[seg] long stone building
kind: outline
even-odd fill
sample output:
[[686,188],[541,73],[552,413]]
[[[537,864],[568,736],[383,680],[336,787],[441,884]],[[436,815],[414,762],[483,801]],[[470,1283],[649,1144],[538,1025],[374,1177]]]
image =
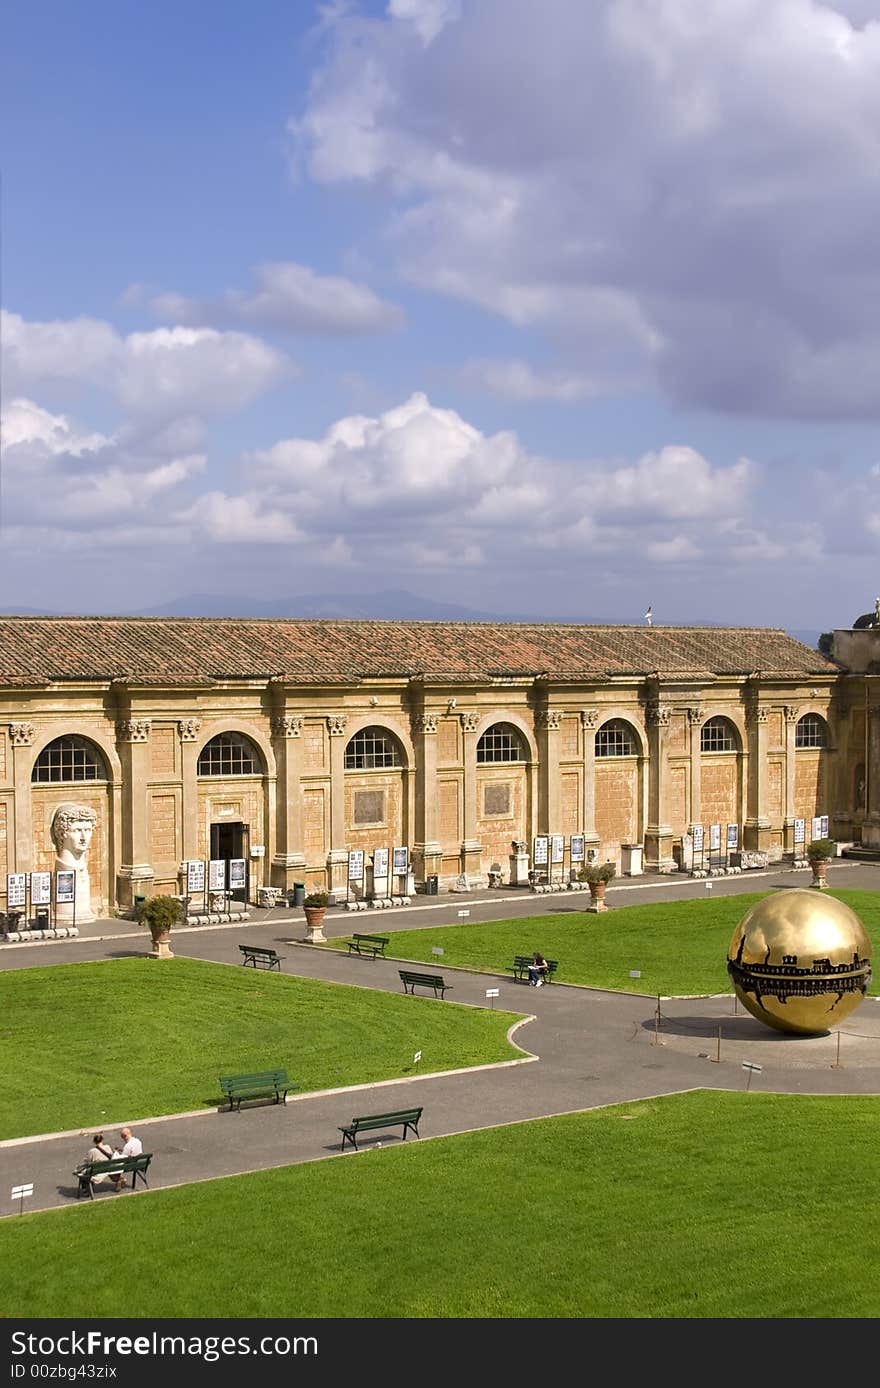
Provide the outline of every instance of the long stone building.
[[[740,825],[740,845],[778,859],[795,850],[794,821],[828,814],[833,835],[857,841],[870,830],[868,728],[880,704],[869,669],[874,646],[847,667],[774,629],[758,629],[346,621],[0,617],[0,895],[8,873],[51,870],[55,857],[50,821],[62,801],[89,806],[96,814],[89,866],[94,909],[126,908],[137,894],[180,891],[180,864],[187,859],[246,858],[252,884],[343,887],[349,850],[406,845],[418,884],[435,874],[446,885],[463,872],[476,881],[509,858],[512,843],[543,834],[581,835],[597,857],[619,860],[622,845],[642,844],[646,867],[673,870],[693,825]],[[851,633],[874,643],[880,632]]]

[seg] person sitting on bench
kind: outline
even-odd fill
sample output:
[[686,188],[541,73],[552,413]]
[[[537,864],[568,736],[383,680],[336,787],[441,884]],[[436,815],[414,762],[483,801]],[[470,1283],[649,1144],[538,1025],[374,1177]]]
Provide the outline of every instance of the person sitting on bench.
[[539,950],[535,950],[533,956],[533,961],[528,967],[529,980],[530,986],[542,986],[544,981],[542,975],[547,972],[548,967],[547,962]]
[[[98,1162],[112,1159],[118,1155],[109,1144],[105,1142],[102,1132],[94,1135],[92,1140],[93,1144],[88,1152],[86,1160],[90,1162]],[[124,1173],[102,1174],[91,1177],[92,1184],[99,1184],[110,1180],[117,1190],[122,1190],[125,1178]]]

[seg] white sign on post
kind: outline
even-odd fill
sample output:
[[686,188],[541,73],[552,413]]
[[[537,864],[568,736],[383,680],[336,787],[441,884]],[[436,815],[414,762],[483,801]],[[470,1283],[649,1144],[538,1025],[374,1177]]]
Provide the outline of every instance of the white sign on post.
[[205,890],[205,862],[200,860],[188,860],[186,876],[187,892],[191,894],[202,894]]
[[469,917],[470,913],[469,909],[459,909],[457,913],[459,918]]
[[362,880],[364,873],[364,850],[350,850],[348,856],[348,881],[358,881]]
[[51,873],[43,871],[30,873],[30,890],[32,907],[51,904]]
[[485,997],[491,998],[500,996],[500,989],[496,988],[485,989]]
[[388,877],[389,853],[388,848],[384,847],[373,850],[373,871],[374,879],[383,879]]
[[243,859],[229,859],[229,890],[242,889],[246,887],[246,861]]
[[811,839],[817,839],[823,837],[822,826],[822,817],[813,817],[811,820]]
[[829,833],[829,816],[822,816],[820,820],[820,837],[828,837]]
[[702,853],[704,845],[704,826],[696,824],[692,826],[692,836],[694,853]]
[[253,858],[260,858],[265,857],[265,845],[255,845],[250,846],[250,856]]
[[20,907],[24,907],[26,902],[26,892],[27,876],[24,872],[7,874],[7,909]]
[[444,947],[432,947],[431,951],[432,955],[437,956],[444,956]]
[[727,848],[736,850],[738,845],[738,824],[727,824]]
[[572,835],[570,841],[570,859],[572,863],[579,862],[583,862],[585,857],[585,835]]
[[710,852],[714,850],[720,850],[721,842],[721,828],[720,824],[711,824],[709,827],[709,846]]
[[549,859],[549,838],[546,836],[539,836],[534,839],[533,860],[534,867],[543,866],[547,866]]
[[551,839],[551,864],[558,865],[564,863],[564,836],[560,834],[554,834]]
[[394,875],[398,876],[407,874],[409,870],[409,856],[407,847],[404,846],[400,847],[394,847],[392,857],[392,870]]
[[794,842],[796,845],[805,843],[805,819],[794,819]]
[[226,859],[210,860],[208,869],[209,890],[213,892],[221,892],[226,890]]

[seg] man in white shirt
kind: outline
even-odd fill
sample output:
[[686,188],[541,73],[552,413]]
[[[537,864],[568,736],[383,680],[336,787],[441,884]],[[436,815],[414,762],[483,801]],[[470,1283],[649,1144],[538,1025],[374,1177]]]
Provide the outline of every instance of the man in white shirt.
[[133,1135],[130,1128],[125,1127],[120,1131],[120,1135],[123,1140],[123,1146],[117,1155],[124,1157],[140,1156],[143,1152],[143,1145],[141,1140]]

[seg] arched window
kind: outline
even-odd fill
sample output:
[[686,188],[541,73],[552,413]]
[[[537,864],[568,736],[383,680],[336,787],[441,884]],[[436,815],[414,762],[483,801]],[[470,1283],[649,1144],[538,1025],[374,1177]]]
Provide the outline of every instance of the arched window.
[[373,726],[362,730],[352,737],[346,747],[344,765],[347,770],[367,770],[400,767],[401,761],[397,742],[381,728]]
[[826,727],[824,720],[817,714],[812,713],[804,715],[797,723],[795,733],[795,748],[825,748],[827,744]]
[[260,758],[252,743],[245,737],[235,732],[226,732],[217,735],[208,742],[202,750],[198,759],[197,774],[201,776],[242,776],[257,775],[261,773]]
[[628,757],[637,755],[638,749],[631,727],[622,720],[612,719],[597,730],[595,741],[595,757]]
[[32,782],[48,783],[79,782],[106,780],[107,774],[103,759],[97,748],[84,738],[76,736],[64,736],[54,740],[42,750],[33,768]]
[[701,729],[701,751],[709,753],[737,751],[737,744],[733,728],[728,719],[719,716],[708,719]]
[[497,723],[486,730],[477,743],[476,759],[478,764],[489,764],[521,761],[525,759],[519,734],[513,726],[505,723]]

